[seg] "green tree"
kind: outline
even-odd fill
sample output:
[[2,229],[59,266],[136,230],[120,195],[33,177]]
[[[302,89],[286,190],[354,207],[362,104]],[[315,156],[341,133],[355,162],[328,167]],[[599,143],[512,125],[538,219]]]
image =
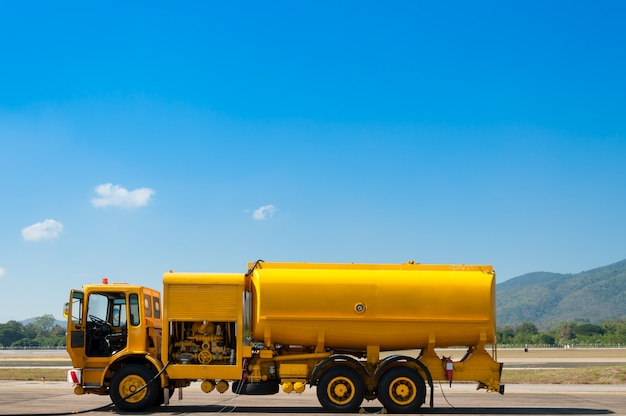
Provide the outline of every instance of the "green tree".
[[56,324],[54,316],[52,314],[48,314],[35,318],[32,324],[33,327],[37,333],[37,337],[48,337],[52,332]]
[[615,334],[618,335],[626,337],[626,319],[620,322],[616,322],[615,325]]
[[17,321],[10,321],[4,324],[0,324],[0,346],[7,347],[61,347],[65,346],[65,329],[57,324],[52,314],[36,318],[30,323],[25,325]]
[[534,339],[533,343],[536,344],[541,344],[552,345],[556,344],[556,340],[554,336],[546,333],[540,333],[535,335],[533,339]]
[[572,322],[568,322],[566,323],[561,323],[557,326],[553,332],[559,343],[563,344],[567,344],[572,342],[576,337],[574,329],[576,326],[576,324]]
[[25,337],[24,332],[24,325],[17,321],[11,320],[4,324],[0,324],[0,345],[7,346],[11,346],[15,342]]
[[538,334],[539,331],[535,324],[531,322],[524,322],[518,326],[516,330],[516,334],[533,335]]
[[513,327],[509,326],[505,326],[505,328],[496,331],[497,342],[501,344],[508,344],[512,343],[512,341],[515,335],[515,330]]
[[583,324],[578,325],[574,328],[574,332],[578,338],[578,336],[590,336],[603,335],[607,331],[601,327],[597,325],[586,323]]
[[23,338],[11,344],[11,347],[17,347],[21,348],[26,347],[38,347],[41,345],[40,344],[37,340],[28,338]]
[[525,322],[516,327],[515,333],[514,342],[520,344],[529,344],[534,343],[535,334],[536,336],[539,332],[535,324],[529,322]]

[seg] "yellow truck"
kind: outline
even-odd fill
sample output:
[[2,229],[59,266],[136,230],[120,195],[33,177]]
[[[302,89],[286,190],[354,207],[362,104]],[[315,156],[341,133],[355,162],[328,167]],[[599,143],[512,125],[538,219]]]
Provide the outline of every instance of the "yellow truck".
[[[167,404],[174,390],[198,382],[202,391],[224,393],[230,388],[237,394],[301,393],[309,386],[315,388],[320,403],[325,409],[336,412],[357,412],[364,400],[378,400],[389,413],[414,413],[428,400],[433,407],[434,382],[473,381],[488,391],[505,392],[500,380],[502,368],[496,357],[495,310],[495,274],[491,266],[475,265],[375,264],[274,263],[257,261],[243,274],[167,272],[163,276],[163,298],[157,290],[123,283],[86,284],[82,290],[72,290],[64,311],[67,318],[67,350],[75,367],[67,373],[76,394],[109,394],[114,405],[124,411],[142,411],[152,406]],[[445,352],[450,346],[467,350],[462,358],[454,361]]]

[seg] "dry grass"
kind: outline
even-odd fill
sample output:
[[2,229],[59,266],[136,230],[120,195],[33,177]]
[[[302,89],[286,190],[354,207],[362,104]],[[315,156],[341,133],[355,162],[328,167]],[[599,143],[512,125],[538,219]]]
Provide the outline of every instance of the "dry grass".
[[510,370],[504,369],[501,381],[506,384],[626,384],[626,364],[619,366],[610,366],[586,367],[567,369],[542,369],[520,370]]
[[0,380],[10,380],[25,381],[36,380],[55,381],[67,381],[67,369],[51,368],[30,368],[26,369],[22,368],[0,368]]
[[536,359],[605,359],[609,360],[613,358],[626,358],[626,348],[603,348],[583,349],[573,348],[569,349],[561,348],[548,348],[544,349],[534,348],[530,348],[528,352],[525,352],[521,349],[516,349],[498,348],[497,355],[499,359],[515,358]]

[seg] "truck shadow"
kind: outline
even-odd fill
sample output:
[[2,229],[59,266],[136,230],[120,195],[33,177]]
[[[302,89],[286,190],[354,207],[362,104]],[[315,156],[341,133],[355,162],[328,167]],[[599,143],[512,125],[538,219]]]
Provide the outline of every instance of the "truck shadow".
[[599,415],[614,414],[614,412],[606,409],[567,408],[553,408],[531,407],[526,408],[505,407],[501,408],[462,408],[424,409],[422,414],[440,414],[495,415]]
[[[568,408],[524,407],[525,408],[505,407],[481,408],[432,408],[422,409],[420,414],[429,415],[447,414],[468,415],[601,415],[614,414],[614,412],[606,409]],[[328,415],[334,413],[326,412],[322,407],[274,407],[252,406],[218,406],[214,405],[202,406],[174,406],[170,406],[151,409],[151,413],[133,413],[117,412],[121,414],[137,415],[142,414],[157,414],[161,413],[172,414],[201,413],[230,413],[253,414],[319,414]],[[365,408],[361,414],[374,415],[382,414],[382,408]],[[352,413],[357,415],[360,413]]]

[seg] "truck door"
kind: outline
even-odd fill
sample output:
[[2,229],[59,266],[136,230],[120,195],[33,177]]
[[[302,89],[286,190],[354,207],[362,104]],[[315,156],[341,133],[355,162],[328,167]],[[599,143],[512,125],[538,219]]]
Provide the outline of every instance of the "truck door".
[[64,315],[67,319],[67,329],[66,340],[67,350],[71,357],[73,362],[76,363],[84,357],[85,337],[85,328],[86,330],[84,312],[84,292],[77,290],[72,290],[70,296],[70,301],[65,306],[65,310]]
[[85,352],[88,357],[109,357],[117,353],[126,347],[127,343],[127,302],[125,293],[113,290],[109,291],[102,290],[100,291],[91,291],[88,296],[86,309],[87,309],[85,325],[86,329],[85,342]]

